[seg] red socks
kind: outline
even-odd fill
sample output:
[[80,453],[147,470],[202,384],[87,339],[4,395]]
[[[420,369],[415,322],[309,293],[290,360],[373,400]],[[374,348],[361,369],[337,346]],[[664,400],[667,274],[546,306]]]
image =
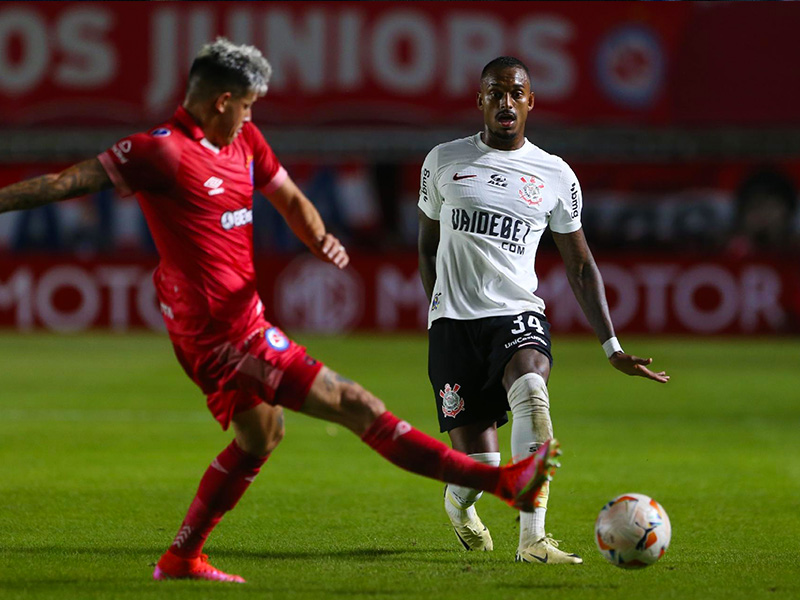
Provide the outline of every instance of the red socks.
[[257,457],[244,452],[234,441],[214,459],[202,478],[198,490],[179,531],[170,549],[172,553],[185,558],[193,558],[199,556],[207,537],[226,512],[233,508],[259,472],[261,467],[268,457]]
[[500,469],[479,463],[460,452],[453,450],[443,443],[428,436],[386,411],[378,417],[361,438],[364,442],[392,463],[408,471],[445,482],[495,493],[500,483]]
[[[500,468],[482,464],[413,428],[387,411],[378,417],[362,437],[363,441],[392,463],[408,471],[445,482],[496,493],[502,485]],[[186,558],[198,557],[208,536],[226,512],[233,508],[259,472],[267,457],[257,457],[244,452],[234,441],[214,459],[202,478],[197,492],[170,550],[175,555]]]

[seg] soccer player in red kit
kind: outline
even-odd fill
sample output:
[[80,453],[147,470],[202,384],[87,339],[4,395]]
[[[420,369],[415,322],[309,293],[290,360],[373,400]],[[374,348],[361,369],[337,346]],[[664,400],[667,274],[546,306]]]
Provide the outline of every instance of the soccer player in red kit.
[[173,542],[155,566],[155,579],[186,578],[236,582],[245,581],[211,566],[202,551],[205,540],[224,514],[233,508],[284,435],[282,406],[345,426],[392,463],[412,472],[450,483],[491,492],[518,509],[530,510],[541,486],[555,471],[558,445],[553,439],[527,460],[500,468],[481,464],[418,431],[390,413],[376,396],[315,360],[264,317],[256,289],[252,253],[252,194],[259,188],[314,255],[343,269],[350,260],[342,244],[327,231],[317,211],[288,175],[256,127],[250,121],[252,104],[266,92],[271,68],[256,47],[235,45],[221,38],[203,48],[192,63],[185,100],[171,119],[147,132],[124,138],[104,153],[58,173],[35,178],[0,189],[0,212],[28,208],[96,192],[114,185],[121,195],[137,195],[161,258],[153,278],[168,332],[180,365],[205,394],[209,408],[224,430],[233,424],[234,440],[210,464]]

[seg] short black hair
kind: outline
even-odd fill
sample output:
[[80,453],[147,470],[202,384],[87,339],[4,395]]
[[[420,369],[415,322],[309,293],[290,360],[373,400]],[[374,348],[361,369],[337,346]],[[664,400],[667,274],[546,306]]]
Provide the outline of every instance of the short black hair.
[[520,60],[515,57],[509,56],[500,56],[486,64],[481,73],[481,82],[487,77],[490,72],[505,68],[516,68],[524,71],[525,72],[529,82],[530,82],[530,73],[528,67]]

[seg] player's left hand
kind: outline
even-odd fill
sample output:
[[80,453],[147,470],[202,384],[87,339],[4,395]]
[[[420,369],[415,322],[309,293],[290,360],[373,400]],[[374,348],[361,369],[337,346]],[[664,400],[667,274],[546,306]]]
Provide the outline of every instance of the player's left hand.
[[609,362],[618,370],[628,375],[642,377],[662,383],[666,383],[671,378],[664,371],[656,373],[646,367],[652,363],[653,358],[642,358],[626,354],[620,351],[615,353],[609,358]]
[[327,233],[319,240],[316,254],[321,259],[332,263],[336,266],[341,269],[345,268],[349,262],[349,257],[345,248],[337,238],[329,233]]

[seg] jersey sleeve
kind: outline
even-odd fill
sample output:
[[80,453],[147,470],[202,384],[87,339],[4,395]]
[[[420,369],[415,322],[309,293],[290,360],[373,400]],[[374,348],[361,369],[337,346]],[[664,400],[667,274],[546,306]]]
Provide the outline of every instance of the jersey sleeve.
[[557,201],[549,220],[549,227],[553,232],[565,234],[574,232],[581,228],[582,194],[579,182],[574,172],[566,163],[562,161],[563,166],[557,190]]
[[[174,147],[169,141],[168,136],[156,136],[146,133],[139,133],[122,139],[97,157],[121,196],[125,197],[140,191],[162,191],[169,188],[174,180],[179,158]],[[169,131],[164,128],[156,131]]]
[[428,217],[434,220],[439,220],[442,203],[442,197],[438,188],[438,147],[430,151],[426,157],[421,170],[420,188],[418,206]]
[[251,171],[254,188],[260,190],[267,195],[280,187],[288,177],[288,173],[282,165],[256,125],[249,124],[248,129],[249,140],[253,153]]

